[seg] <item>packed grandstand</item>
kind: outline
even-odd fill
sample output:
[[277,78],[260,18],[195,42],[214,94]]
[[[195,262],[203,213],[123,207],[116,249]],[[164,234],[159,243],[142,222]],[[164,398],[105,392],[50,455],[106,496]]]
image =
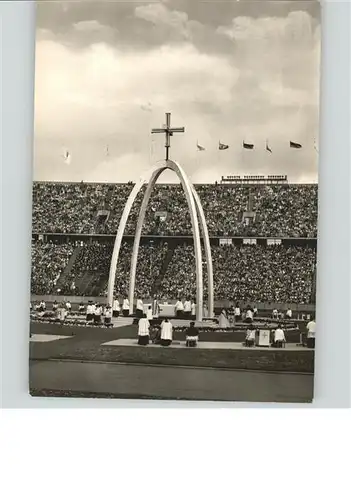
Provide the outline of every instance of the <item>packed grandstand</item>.
[[[317,214],[317,185],[276,184],[238,185],[209,184],[195,186],[202,203],[211,239],[215,300],[228,299],[255,302],[289,302],[297,304],[308,304],[314,301],[314,287],[316,260]],[[105,296],[114,239],[124,206],[134,184],[49,183],[35,182],[33,189],[32,269],[31,292],[36,295],[50,295]],[[136,296],[146,298],[156,295],[169,300],[195,295],[195,259],[191,236],[191,221],[184,193],[179,184],[157,184],[151,197],[145,219],[137,268]],[[128,292],[130,263],[134,233],[143,193],[136,200],[128,221],[116,274],[115,295],[122,296]],[[204,272],[205,294],[206,290],[206,272]]]

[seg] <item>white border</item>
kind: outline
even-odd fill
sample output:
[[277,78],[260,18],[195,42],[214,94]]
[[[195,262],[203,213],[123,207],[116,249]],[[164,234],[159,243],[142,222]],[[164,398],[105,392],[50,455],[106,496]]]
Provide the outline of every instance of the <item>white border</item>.
[[[30,261],[31,201],[33,127],[35,2],[0,2],[1,30],[1,119],[2,229],[2,314],[2,407],[22,408],[155,407],[268,407],[262,404],[175,403],[86,400],[55,400],[31,398],[28,394],[28,320]],[[316,352],[316,376],[314,408],[350,406],[350,262],[350,31],[350,2],[323,2],[322,25],[322,68],[319,201],[320,205],[318,259],[318,284],[317,303],[319,328]]]

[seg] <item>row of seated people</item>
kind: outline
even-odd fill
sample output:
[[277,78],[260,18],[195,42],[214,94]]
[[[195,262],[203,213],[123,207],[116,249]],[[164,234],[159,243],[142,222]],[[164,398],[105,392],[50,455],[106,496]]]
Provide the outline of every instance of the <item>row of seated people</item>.
[[[229,186],[212,184],[195,186],[202,203],[210,235],[297,237],[317,237],[317,185],[263,185],[251,186],[243,185]],[[33,233],[74,233],[87,234],[97,232],[107,234],[115,234],[125,204],[132,188],[132,184],[39,183],[33,183]],[[144,234],[155,234],[167,236],[191,234],[191,223],[188,208],[183,190],[179,184],[157,184],[150,200],[143,228]],[[138,215],[144,191],[140,191],[127,222],[126,234],[134,234]],[[97,210],[107,210],[110,214],[105,224],[97,227]],[[256,218],[248,225],[243,220],[242,213],[248,210],[256,212]],[[168,212],[165,220],[155,219],[155,212]],[[53,213],[56,217],[45,217],[49,213]]]
[[[257,302],[286,302],[308,304],[311,300],[316,259],[316,253],[313,248],[294,246],[229,245],[231,246],[212,246],[215,300],[219,300],[234,297],[238,300]],[[56,288],[56,282],[74,249],[73,245],[64,244],[60,245],[48,244],[43,246],[40,242],[33,245],[32,293],[43,294],[56,293],[68,295],[89,295],[83,287],[86,275],[91,285],[100,280],[99,292],[93,295],[105,295],[106,291],[112,248],[110,243],[93,242],[82,246],[70,272],[62,278],[61,288]],[[163,264],[168,251],[168,243],[158,243],[152,245],[144,244],[140,246],[137,268],[135,294],[140,297],[151,297],[154,284],[159,279],[159,297],[171,300],[181,297],[196,297],[196,278],[194,248],[192,244],[176,245],[164,276],[160,276]],[[128,242],[123,242],[116,274],[115,296],[127,295],[129,284],[129,273],[132,244]],[[204,268],[204,287],[206,296],[207,282],[206,269]]]
[[[102,324],[102,319],[104,326],[108,327],[112,326],[112,307],[109,305],[104,305],[97,302],[88,301],[90,302],[86,307],[82,302],[79,306],[79,312],[82,314],[86,313],[86,325],[93,324],[97,326]],[[51,317],[63,324],[68,319],[72,309],[72,305],[70,301],[59,303],[55,300],[52,306],[52,312],[50,316]],[[34,311],[40,316],[44,316],[46,312],[46,302],[43,300],[34,304]],[[30,311],[33,312],[33,307],[30,303]]]

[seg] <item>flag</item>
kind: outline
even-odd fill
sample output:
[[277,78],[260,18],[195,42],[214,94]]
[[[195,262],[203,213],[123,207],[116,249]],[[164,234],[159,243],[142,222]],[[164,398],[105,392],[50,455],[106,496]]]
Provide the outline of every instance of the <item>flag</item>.
[[298,143],[291,141],[290,142],[290,148],[298,149],[302,148],[302,145]]
[[66,150],[63,156],[64,162],[68,165],[70,165],[71,161],[71,156],[70,152]]
[[270,147],[269,148],[268,140],[266,140],[266,151],[267,151],[271,153],[272,153],[272,151]]
[[197,143],[197,147],[198,151],[205,151],[205,148]]
[[219,150],[225,150],[229,148],[229,145],[224,144],[220,142],[219,143]]
[[253,150],[254,148],[254,144],[245,143],[243,140],[243,148],[246,149]]

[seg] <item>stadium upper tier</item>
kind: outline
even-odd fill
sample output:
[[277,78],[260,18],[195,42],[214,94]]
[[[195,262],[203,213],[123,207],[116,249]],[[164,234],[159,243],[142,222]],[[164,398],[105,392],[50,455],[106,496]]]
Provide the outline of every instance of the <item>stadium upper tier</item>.
[[[294,184],[270,185],[234,185],[208,184],[195,186],[200,197],[205,214],[210,236],[239,236],[294,238],[315,238],[317,234],[317,185],[298,185]],[[115,234],[124,206],[133,184],[46,183],[35,182],[33,189],[33,233]],[[190,217],[184,194],[179,184],[158,184],[154,190],[148,208],[142,234],[169,236],[183,236],[192,234]],[[125,234],[133,235],[143,195],[143,190],[138,196],[129,218]],[[158,216],[163,211],[163,217]]]

